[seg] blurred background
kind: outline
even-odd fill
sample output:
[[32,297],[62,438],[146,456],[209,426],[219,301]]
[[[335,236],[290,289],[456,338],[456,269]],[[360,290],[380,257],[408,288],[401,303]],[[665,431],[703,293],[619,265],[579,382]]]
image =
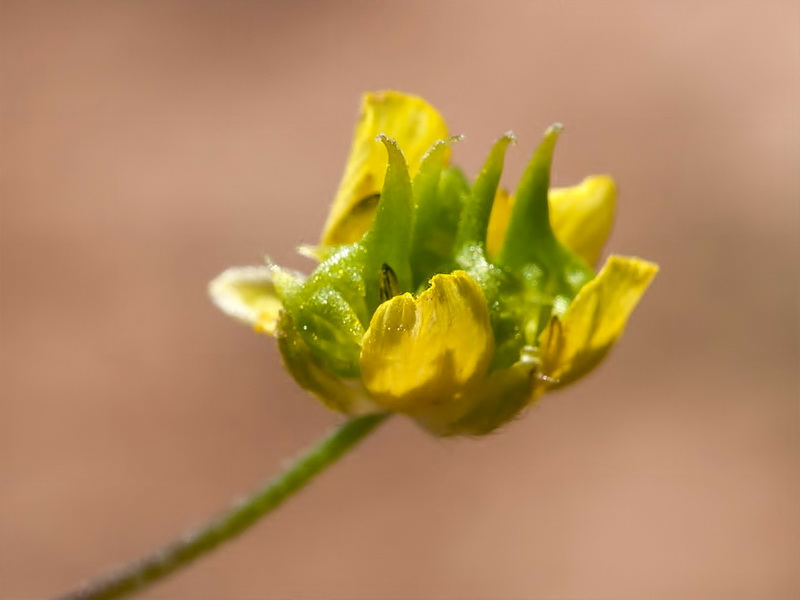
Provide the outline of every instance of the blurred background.
[[258,263],[264,255],[301,270],[312,268],[293,248],[316,241],[344,165],[362,91],[395,88],[427,97],[465,138],[453,158],[474,176],[493,139],[510,128],[519,135],[503,182],[512,188],[544,129],[555,120],[567,124],[556,155],[554,183],[571,185],[591,173],[611,173],[620,185],[619,215],[609,249],[655,260],[663,268],[614,353],[592,377],[543,401],[501,432],[480,440],[435,440],[397,417],[288,505],[235,542],[144,596],[166,600],[254,600],[794,599],[800,597],[800,424],[798,373],[798,245],[800,181],[800,8],[795,1],[768,1],[290,2],[4,1],[0,5],[2,79],[0,135],[0,340],[0,599],[43,600],[166,542],[259,484],[339,419],[302,393],[282,370],[274,342],[226,319],[206,299],[206,282],[228,266]]

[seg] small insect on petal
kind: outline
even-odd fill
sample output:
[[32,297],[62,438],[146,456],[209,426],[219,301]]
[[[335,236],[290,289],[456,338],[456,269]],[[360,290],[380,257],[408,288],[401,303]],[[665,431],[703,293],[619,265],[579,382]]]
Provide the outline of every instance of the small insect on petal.
[[398,284],[396,275],[389,265],[384,263],[381,269],[380,286],[379,293],[381,302],[385,302],[400,294],[400,290]]

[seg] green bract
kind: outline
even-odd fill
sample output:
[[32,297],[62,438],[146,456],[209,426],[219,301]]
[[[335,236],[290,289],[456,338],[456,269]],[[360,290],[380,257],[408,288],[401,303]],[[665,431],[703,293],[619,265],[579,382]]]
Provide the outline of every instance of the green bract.
[[504,134],[494,145],[473,183],[449,163],[450,148],[458,138],[448,137],[442,118],[424,100],[395,92],[367,94],[348,165],[319,246],[303,250],[322,261],[307,278],[272,265],[228,270],[211,284],[211,295],[225,312],[276,336],[287,368],[299,384],[335,410],[353,415],[388,410],[406,414],[437,435],[481,435],[510,420],[544,391],[571,382],[591,370],[608,352],[658,267],[637,258],[611,257],[596,277],[592,267],[609,232],[615,204],[615,187],[608,177],[594,177],[573,188],[550,190],[550,165],[561,126],[549,127],[523,174],[514,198],[499,188],[505,153],[514,135]]

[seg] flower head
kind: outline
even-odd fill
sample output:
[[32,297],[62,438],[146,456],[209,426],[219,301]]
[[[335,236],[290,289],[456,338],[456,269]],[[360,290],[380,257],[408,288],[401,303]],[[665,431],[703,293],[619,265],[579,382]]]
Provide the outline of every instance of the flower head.
[[406,414],[437,435],[483,435],[509,421],[544,392],[571,383],[595,368],[614,344],[658,267],[638,258],[611,256],[596,274],[593,269],[612,225],[616,194],[612,179],[604,176],[589,177],[574,188],[550,189],[548,172],[561,125],[549,127],[527,167],[513,197],[499,187],[505,153],[515,137],[508,132],[495,143],[477,177],[471,183],[458,168],[449,165],[450,146],[460,138],[449,137],[443,119],[425,100],[396,92],[366,94],[346,169],[318,246],[300,249],[320,263],[308,277],[271,265],[229,269],[209,284],[212,298],[223,311],[276,338],[286,366],[297,382],[328,406],[349,416],[386,410]]

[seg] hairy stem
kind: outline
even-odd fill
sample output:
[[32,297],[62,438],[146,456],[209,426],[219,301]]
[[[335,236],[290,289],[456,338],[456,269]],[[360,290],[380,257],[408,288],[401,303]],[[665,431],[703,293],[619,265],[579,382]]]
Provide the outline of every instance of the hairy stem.
[[348,451],[386,419],[387,414],[374,414],[352,419],[339,426],[298,458],[283,472],[269,481],[252,495],[236,504],[229,510],[175,541],[129,565],[90,582],[82,588],[62,596],[59,600],[110,600],[139,592],[211,551],[223,543],[230,540],[254,524],[263,516],[270,513]]

